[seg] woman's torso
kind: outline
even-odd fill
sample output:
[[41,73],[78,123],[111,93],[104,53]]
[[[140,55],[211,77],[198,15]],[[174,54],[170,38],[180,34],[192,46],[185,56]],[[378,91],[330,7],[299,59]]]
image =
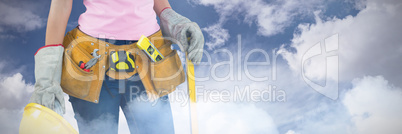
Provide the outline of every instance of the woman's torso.
[[87,10],[79,18],[78,22],[80,30],[89,35],[98,38],[104,38],[120,40],[138,40],[141,35],[149,36],[159,30],[160,28],[157,22],[156,15],[153,9],[154,4],[154,0],[84,0],[84,4]]

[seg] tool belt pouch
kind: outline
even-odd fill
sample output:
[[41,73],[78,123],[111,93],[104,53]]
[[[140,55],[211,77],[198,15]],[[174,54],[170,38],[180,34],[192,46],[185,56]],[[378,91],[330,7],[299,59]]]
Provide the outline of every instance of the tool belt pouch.
[[[91,42],[83,40],[75,39],[69,34],[67,34],[64,39],[63,44],[65,48],[62,69],[61,86],[64,92],[74,97],[95,103],[98,103],[99,96],[100,90],[99,90],[102,84],[104,77],[105,71],[104,67],[106,59],[105,55],[101,55],[96,64],[90,68],[90,72],[86,72],[78,66],[80,61],[87,63],[92,57],[90,53],[95,48],[90,47]],[[102,51],[97,52],[101,53]]]
[[[163,96],[175,90],[176,87],[185,81],[185,77],[183,67],[181,64],[181,61],[175,49],[168,54],[166,56],[165,54],[163,59],[157,62],[150,62],[151,75],[151,79],[153,82],[155,89],[159,96]],[[162,50],[162,55],[164,52],[164,50]],[[171,48],[167,48],[165,49],[169,49]]]

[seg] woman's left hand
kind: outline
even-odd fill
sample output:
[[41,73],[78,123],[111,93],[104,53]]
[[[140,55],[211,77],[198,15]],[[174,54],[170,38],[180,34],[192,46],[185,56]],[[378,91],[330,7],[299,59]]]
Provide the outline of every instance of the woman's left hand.
[[179,44],[177,45],[181,45],[183,50],[185,50],[188,54],[188,58],[195,64],[199,64],[202,58],[203,52],[204,41],[204,37],[197,23],[193,22],[192,22],[187,18],[175,12],[174,10],[170,9],[164,9],[160,15],[162,32],[163,36],[168,37],[170,37],[173,42]]

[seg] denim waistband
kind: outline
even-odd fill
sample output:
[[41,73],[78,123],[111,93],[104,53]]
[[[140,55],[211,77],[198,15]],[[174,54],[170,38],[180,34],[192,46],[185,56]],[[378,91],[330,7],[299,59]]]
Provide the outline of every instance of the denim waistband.
[[100,38],[96,38],[98,39],[112,44],[117,45],[128,45],[136,42],[139,40],[116,40],[112,39]]

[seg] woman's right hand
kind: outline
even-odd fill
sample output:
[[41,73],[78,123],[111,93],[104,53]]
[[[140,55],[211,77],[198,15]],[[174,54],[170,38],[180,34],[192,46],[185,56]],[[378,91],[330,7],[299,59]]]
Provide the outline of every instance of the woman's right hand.
[[36,82],[34,86],[34,91],[29,102],[33,103],[37,103],[49,108],[61,115],[65,114],[65,109],[64,94],[62,89],[60,85],[61,80],[62,66],[62,60],[64,51],[64,47],[60,44],[56,45],[47,45],[39,49],[35,56],[35,78]]

